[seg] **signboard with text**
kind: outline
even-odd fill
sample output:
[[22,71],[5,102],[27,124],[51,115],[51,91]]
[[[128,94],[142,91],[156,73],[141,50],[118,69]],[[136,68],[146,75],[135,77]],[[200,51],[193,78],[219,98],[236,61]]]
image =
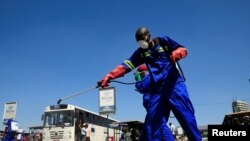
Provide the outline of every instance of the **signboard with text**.
[[116,108],[115,93],[115,88],[113,87],[108,87],[110,88],[100,89],[99,90],[99,113],[105,115],[107,115],[111,113],[115,113],[116,112]]
[[5,103],[4,108],[3,117],[3,121],[8,120],[6,119],[11,119],[15,120],[16,115],[17,103],[18,102],[7,102],[9,103]]

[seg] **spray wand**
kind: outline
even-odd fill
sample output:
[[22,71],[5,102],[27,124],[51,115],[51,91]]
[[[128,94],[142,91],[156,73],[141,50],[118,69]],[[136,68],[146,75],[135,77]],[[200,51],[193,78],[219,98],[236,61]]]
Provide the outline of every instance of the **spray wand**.
[[[81,91],[65,97],[64,98],[60,98],[57,102],[58,106],[61,102],[62,101],[73,97],[84,93],[95,89],[99,88],[99,86],[93,86],[95,87],[91,87],[87,89]],[[118,81],[114,80],[109,81],[112,82],[114,82],[127,85],[131,85],[137,83],[135,82],[130,83]]]
[[72,97],[76,96],[89,91],[99,88],[99,86],[94,86],[96,87],[93,87],[86,89],[74,94],[68,96],[60,99],[57,101],[57,105],[58,104],[62,103],[60,102],[66,99],[68,99]]

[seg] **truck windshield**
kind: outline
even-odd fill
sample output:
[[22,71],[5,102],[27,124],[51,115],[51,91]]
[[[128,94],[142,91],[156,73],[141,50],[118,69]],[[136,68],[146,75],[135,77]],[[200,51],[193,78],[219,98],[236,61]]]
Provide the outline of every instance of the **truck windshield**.
[[47,112],[45,113],[44,122],[44,127],[63,127],[67,126],[65,127],[73,126],[74,124],[74,116],[73,111],[58,111],[54,112]]

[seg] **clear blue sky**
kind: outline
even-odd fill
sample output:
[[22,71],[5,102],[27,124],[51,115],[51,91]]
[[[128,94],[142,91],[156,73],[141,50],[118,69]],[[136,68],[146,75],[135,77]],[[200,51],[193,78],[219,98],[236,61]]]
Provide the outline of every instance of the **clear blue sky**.
[[[250,0],[245,0],[0,0],[0,115],[3,115],[4,102],[18,101],[18,105],[16,119],[21,127],[26,129],[30,126],[41,125],[41,116],[45,106],[56,104],[58,99],[94,86],[104,75],[130,56],[137,47],[134,37],[135,30],[140,26],[145,25],[151,30],[152,36],[167,35],[186,47],[189,52],[188,56],[180,62],[187,78],[186,84],[196,112],[197,121],[199,125],[216,124],[221,124],[225,115],[232,112],[231,103],[234,99],[243,100],[250,103],[250,56]],[[117,112],[112,117],[119,120],[144,120],[145,111],[142,105],[142,96],[134,91],[134,86],[111,83],[116,89]],[[98,89],[61,102],[80,106],[98,113]],[[133,71],[124,77],[116,80],[127,82],[134,82]],[[170,121],[178,125],[177,121],[171,117]],[[0,129],[4,129],[1,124]]]

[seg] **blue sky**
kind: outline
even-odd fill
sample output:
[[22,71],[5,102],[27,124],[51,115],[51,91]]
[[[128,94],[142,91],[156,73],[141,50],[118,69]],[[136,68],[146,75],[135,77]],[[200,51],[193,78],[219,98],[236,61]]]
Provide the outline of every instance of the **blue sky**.
[[[180,61],[187,79],[186,83],[196,114],[198,125],[221,124],[225,115],[232,112],[231,102],[235,99],[242,100],[250,103],[250,85],[249,81],[250,75],[250,49],[249,45],[250,37],[250,1],[244,0],[123,0],[0,0],[0,115],[3,115],[4,102],[18,101],[18,105],[16,119],[21,127],[26,129],[30,126],[41,125],[41,116],[45,106],[56,104],[58,99],[94,86],[104,75],[130,56],[137,47],[134,37],[135,30],[140,26],[147,26],[151,31],[152,36],[159,36],[165,34],[186,47],[189,52],[188,57]],[[116,89],[116,96],[117,112],[112,117],[119,120],[144,120],[145,112],[142,105],[142,96],[134,91],[134,86],[111,83]],[[98,89],[61,102],[80,106],[98,113]],[[124,77],[116,80],[127,82],[134,82],[133,71]],[[174,124],[179,125],[175,118],[170,118]],[[1,130],[4,125],[0,125]]]

